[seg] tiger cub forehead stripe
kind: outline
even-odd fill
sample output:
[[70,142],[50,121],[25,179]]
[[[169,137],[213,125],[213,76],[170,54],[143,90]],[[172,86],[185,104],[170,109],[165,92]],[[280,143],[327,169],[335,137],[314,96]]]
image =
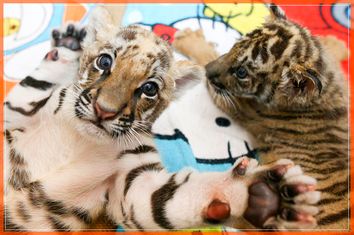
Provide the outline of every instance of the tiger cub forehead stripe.
[[124,39],[130,41],[136,39],[137,32],[132,30],[126,29],[128,30],[123,30],[119,33],[117,34],[120,36]]

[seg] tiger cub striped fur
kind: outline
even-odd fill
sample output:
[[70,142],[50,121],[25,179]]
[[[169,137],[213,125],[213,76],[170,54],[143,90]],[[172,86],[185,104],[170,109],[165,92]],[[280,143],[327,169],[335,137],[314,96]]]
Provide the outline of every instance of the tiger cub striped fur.
[[[173,94],[174,78],[203,76],[202,69],[189,63],[173,62],[171,50],[167,43],[150,32],[135,26],[120,28],[115,27],[110,12],[100,6],[92,15],[83,44],[83,49],[79,65],[76,44],[86,32],[76,30],[71,24],[63,35],[54,30],[54,45],[63,47],[54,48],[34,73],[17,85],[5,102],[6,114],[7,183],[6,188],[5,230],[52,231],[67,231],[90,228],[101,217],[106,217],[114,223],[122,225],[126,229],[175,229],[207,226],[213,223],[228,223],[245,215],[251,223],[259,227],[276,226],[291,228],[307,228],[315,226],[316,221],[312,216],[318,212],[314,204],[319,198],[319,192],[314,191],[316,180],[303,174],[300,168],[288,160],[281,160],[273,164],[258,167],[256,161],[242,158],[237,161],[234,168],[226,172],[216,172],[200,173],[187,169],[174,174],[166,172],[162,165],[150,134],[151,123],[167,105]],[[288,187],[294,192],[290,197],[297,202],[288,207],[289,195],[284,195],[283,190]],[[258,213],[261,204],[262,214]],[[259,189],[266,193],[259,194]],[[78,74],[72,71],[79,70]]]
[[[270,5],[271,16],[262,27],[250,32],[238,41],[229,52],[206,65],[207,84],[211,96],[217,106],[236,120],[255,136],[258,144],[261,162],[267,163],[280,158],[288,158],[301,165],[306,173],[317,179],[319,183],[317,189],[322,192],[322,198],[319,203],[318,228],[345,230],[349,228],[349,217],[348,132],[348,108],[347,81],[343,75],[337,61],[333,61],[330,51],[323,47],[317,37],[311,35],[309,31],[296,23],[288,20],[280,8],[275,5]],[[186,51],[186,55],[192,58],[198,58]]]

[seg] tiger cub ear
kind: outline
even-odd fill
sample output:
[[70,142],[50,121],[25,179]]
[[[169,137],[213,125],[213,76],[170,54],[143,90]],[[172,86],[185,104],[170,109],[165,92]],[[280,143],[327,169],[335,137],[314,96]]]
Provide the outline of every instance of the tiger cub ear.
[[281,86],[284,92],[290,97],[299,97],[309,96],[317,94],[320,95],[322,90],[322,83],[320,79],[321,76],[320,73],[313,69],[300,65],[294,65],[289,68],[283,71],[282,80],[283,80]]
[[272,3],[267,5],[269,9],[270,14],[270,18],[269,16],[268,21],[271,20],[269,21],[280,20],[286,20],[287,18],[284,12],[280,7],[275,4]]
[[119,26],[114,23],[114,18],[107,7],[103,6],[104,5],[99,5],[94,9],[89,17],[89,21],[86,27],[86,29],[87,33],[83,42],[83,47],[89,46],[90,45],[96,41],[105,41],[112,37],[113,36],[110,36],[115,34],[111,32],[117,31],[118,27]]

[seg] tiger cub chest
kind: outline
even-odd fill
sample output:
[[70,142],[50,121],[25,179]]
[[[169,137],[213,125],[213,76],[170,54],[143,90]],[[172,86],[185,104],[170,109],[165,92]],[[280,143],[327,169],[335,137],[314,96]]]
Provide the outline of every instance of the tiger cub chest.
[[98,160],[102,161],[116,157],[119,152],[116,147],[102,144],[99,145],[90,139],[84,138],[72,128],[68,127],[66,123],[62,121],[48,118],[46,118],[36,126],[18,131],[11,131],[13,141],[6,144],[8,159],[7,170],[10,174],[16,169],[21,169],[26,172],[28,178],[32,181],[41,178],[53,170],[75,161],[81,161],[94,162]]

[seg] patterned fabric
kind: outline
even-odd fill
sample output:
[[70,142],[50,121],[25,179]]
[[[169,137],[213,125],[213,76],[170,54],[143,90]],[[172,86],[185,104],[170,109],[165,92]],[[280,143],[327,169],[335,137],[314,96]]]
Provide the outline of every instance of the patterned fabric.
[[156,122],[153,128],[155,135],[155,141],[162,158],[164,164],[168,171],[173,172],[179,171],[184,167],[191,167],[201,171],[225,171],[240,157],[246,155],[256,159],[256,151],[252,148],[253,144],[252,138],[247,132],[224,113],[215,106],[209,95],[205,83],[200,83],[188,91],[179,99],[171,104],[168,109],[164,112]]
[[[239,156],[245,155],[256,158],[257,156],[252,139],[240,126],[233,122],[230,118],[215,107],[207,93],[205,86],[201,84],[191,89],[178,101],[172,104],[169,108],[158,120],[154,127],[155,139],[164,164],[169,171],[174,172],[186,167],[191,167],[201,171],[223,171],[229,168]],[[139,24],[150,29],[169,42],[173,42],[175,33],[179,30],[187,28],[197,29],[202,28],[208,41],[215,43],[217,50],[221,54],[229,50],[237,38],[259,26],[269,13],[264,4],[248,4],[127,4],[122,21],[122,25]],[[4,81],[6,94],[21,79],[34,70],[47,52],[50,46],[49,40],[51,29],[60,27],[66,21],[78,21],[83,24],[87,21],[87,17],[95,5],[91,4],[66,5],[61,4],[4,4]],[[331,5],[291,6],[282,6],[288,17],[297,21],[310,29],[313,33],[323,35],[331,34],[348,43],[348,30],[351,24],[350,19],[350,5],[338,3]],[[347,71],[347,61],[343,63],[343,68]],[[184,57],[176,54],[179,59]]]
[[[197,29],[202,28],[207,39],[216,44],[218,52],[222,54],[229,50],[237,38],[259,26],[269,13],[264,4],[257,4],[245,3],[243,4],[128,4],[125,9],[121,24],[125,25],[132,24],[138,24],[143,25],[170,42],[174,41],[174,35],[177,30],[188,28]],[[4,4],[4,76],[6,88],[6,93],[20,80],[32,71],[40,62],[50,47],[49,39],[51,30],[59,27],[64,23],[70,21],[78,21],[84,25],[90,13],[96,4]],[[351,24],[349,4],[336,3],[332,5],[282,6],[289,18],[293,19],[307,27],[316,34],[325,35],[331,34],[348,43],[348,30]],[[343,68],[347,71],[347,61]]]

